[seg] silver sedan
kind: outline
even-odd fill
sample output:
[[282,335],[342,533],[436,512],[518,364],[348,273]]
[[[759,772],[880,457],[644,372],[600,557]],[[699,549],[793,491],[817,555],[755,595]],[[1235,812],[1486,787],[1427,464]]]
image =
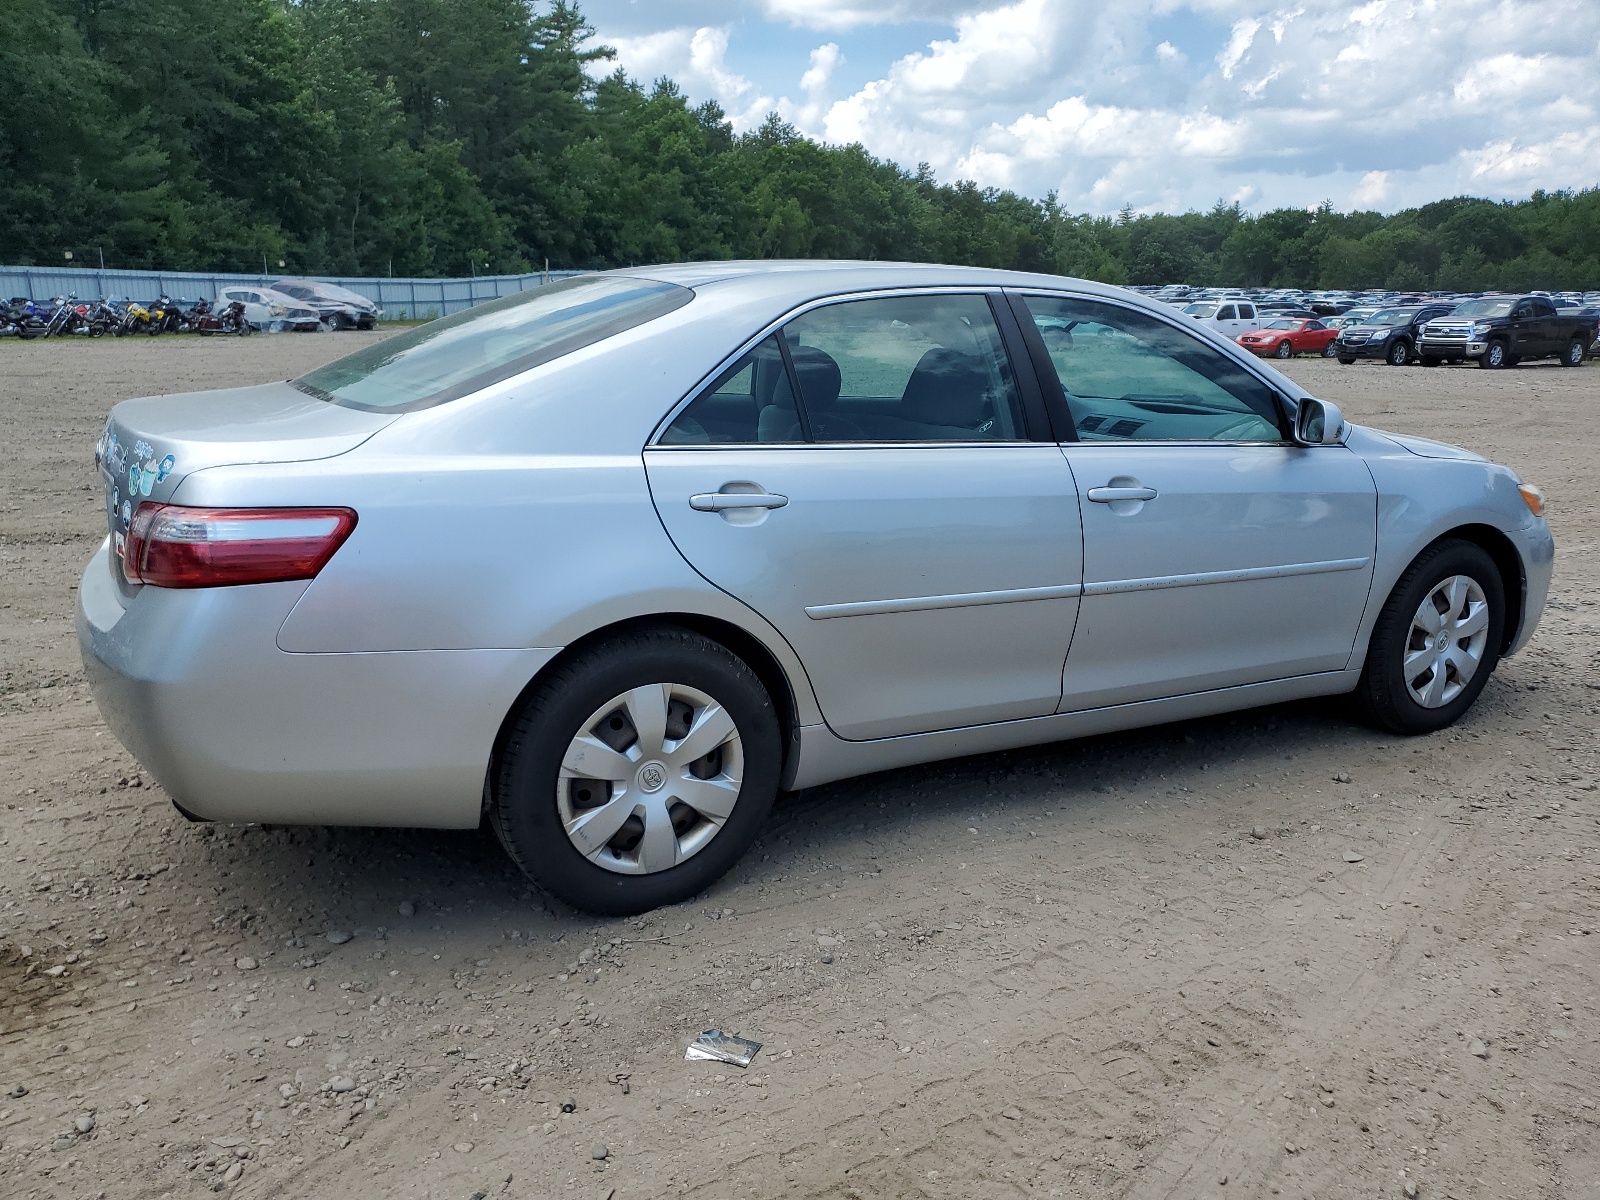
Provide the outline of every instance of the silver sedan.
[[466,827],[489,821],[514,859],[549,892],[596,912],[629,913],[693,896],[726,872],[755,838],[777,792],[884,769],[1309,697],[1349,693],[1366,718],[1401,735],[1437,730],[1457,720],[1541,617],[1554,553],[1540,494],[1508,469],[1448,445],[1361,428],[1239,348],[1168,308],[1117,289],[1052,276],[871,263],[706,263],[588,275],[514,296],[399,334],[287,383],[125,401],[113,410],[98,448],[109,534],[82,577],[77,625],[93,689],[109,724],[189,816],[209,820]]

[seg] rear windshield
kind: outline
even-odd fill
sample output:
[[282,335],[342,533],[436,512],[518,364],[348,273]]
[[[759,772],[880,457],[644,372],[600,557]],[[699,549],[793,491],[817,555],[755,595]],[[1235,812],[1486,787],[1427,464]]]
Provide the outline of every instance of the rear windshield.
[[1491,298],[1468,301],[1456,307],[1450,315],[1456,317],[1503,317],[1509,315],[1516,298]]
[[680,286],[643,279],[595,275],[579,277],[504,297],[391,337],[293,380],[302,391],[344,406],[375,411],[408,411],[451,401],[674,311],[693,298],[693,292]]

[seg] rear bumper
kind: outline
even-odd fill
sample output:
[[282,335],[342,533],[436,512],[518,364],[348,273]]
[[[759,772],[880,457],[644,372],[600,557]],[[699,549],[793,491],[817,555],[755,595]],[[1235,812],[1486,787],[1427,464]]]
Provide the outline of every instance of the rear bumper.
[[543,649],[334,654],[287,653],[276,647],[276,632],[307,585],[287,583],[188,591],[146,587],[128,599],[113,581],[108,542],[87,565],[79,590],[77,630],[90,688],[111,730],[188,813],[222,821],[471,828],[479,823],[486,772],[499,727],[529,679],[558,652]]

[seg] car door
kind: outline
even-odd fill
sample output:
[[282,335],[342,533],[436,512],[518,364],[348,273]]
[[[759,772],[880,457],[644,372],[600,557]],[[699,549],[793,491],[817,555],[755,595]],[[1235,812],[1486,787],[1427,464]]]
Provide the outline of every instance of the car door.
[[1544,353],[1544,340],[1541,330],[1541,323],[1535,314],[1535,306],[1532,298],[1523,298],[1513,308],[1510,319],[1510,355],[1519,358],[1536,357]]
[[1376,488],[1364,461],[1343,446],[1301,447],[1286,440],[1286,416],[1270,386],[1234,359],[1154,315],[1097,298],[1034,294],[1021,296],[1018,317],[1032,324],[1071,324],[1072,342],[1047,349],[1035,342],[1040,374],[1060,388],[1046,398],[1062,405],[1075,440],[1062,443],[1080,490],[1084,537],[1084,587],[1078,625],[1064,675],[1062,711],[1073,711],[1344,669],[1348,664],[1372,579],[1376,534]]
[[1565,340],[1562,335],[1559,318],[1554,305],[1548,298],[1536,296],[1532,298],[1534,322],[1538,332],[1539,355],[1550,355],[1559,354],[1564,347]]
[[650,485],[663,524],[685,558],[710,582],[746,603],[780,631],[803,661],[827,724],[843,738],[868,739],[1051,714],[1059,703],[1062,670],[1076,619],[1083,564],[1078,494],[1069,467],[1045,429],[1042,408],[1026,423],[1023,390],[1010,356],[988,295],[924,292],[831,301],[803,311],[732,363],[676,414],[644,456]]
[[1237,327],[1231,336],[1236,337],[1241,333],[1261,328],[1261,322],[1253,305],[1241,303],[1238,306],[1238,314]]

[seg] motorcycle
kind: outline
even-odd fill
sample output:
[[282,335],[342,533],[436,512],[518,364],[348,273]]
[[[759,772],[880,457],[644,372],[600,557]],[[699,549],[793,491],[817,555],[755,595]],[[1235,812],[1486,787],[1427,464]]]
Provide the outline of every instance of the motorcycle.
[[164,332],[182,332],[184,314],[180,304],[164,293],[149,309],[151,326],[144,331],[152,337]]
[[25,340],[43,335],[46,314],[32,301],[22,297],[15,297],[0,307],[0,333]]
[[134,333],[147,332],[152,320],[151,310],[140,303],[129,300],[126,306],[121,324],[116,328],[115,333],[119,337]]
[[191,326],[203,337],[217,333],[247,336],[254,331],[245,317],[245,305],[235,300],[219,313],[212,310],[209,303],[202,300],[197,303],[191,314]]

